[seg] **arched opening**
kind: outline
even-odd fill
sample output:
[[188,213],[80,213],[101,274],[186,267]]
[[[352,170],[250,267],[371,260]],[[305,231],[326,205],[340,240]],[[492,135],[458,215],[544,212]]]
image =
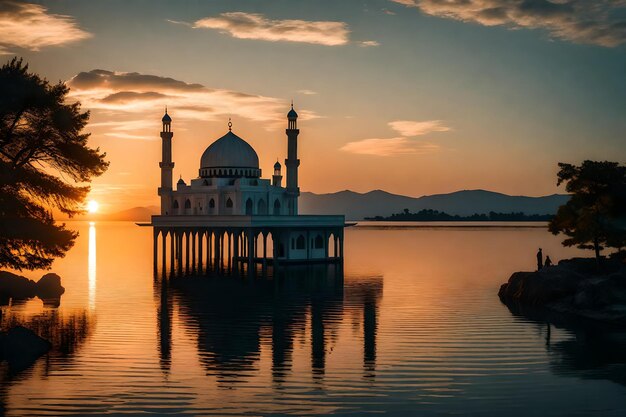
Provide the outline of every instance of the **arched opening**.
[[179,204],[177,200],[174,200],[173,205],[172,203],[172,207],[173,209],[177,209],[179,208]]
[[314,248],[317,249],[323,249],[324,245],[323,239],[321,235],[317,235],[315,238],[314,243]]
[[252,199],[249,198],[246,202],[245,210],[245,214],[248,215],[252,215],[253,213],[253,204]]
[[330,235],[329,235],[327,248],[328,248],[327,252],[327,256],[330,257],[335,257],[336,255],[335,249],[336,247],[335,243],[336,241],[335,235],[331,233]]
[[267,205],[263,198],[258,201],[257,208],[257,214],[262,215],[266,215],[267,213]]
[[185,209],[190,209],[191,207],[191,203],[189,199],[186,199],[185,204]]
[[304,236],[303,235],[299,235],[296,241],[296,249],[301,250],[306,248],[306,240]]
[[281,206],[280,202],[277,198],[274,203],[273,211],[273,215],[280,215],[280,212]]
[[210,209],[214,209],[215,207],[215,201],[212,197],[209,202],[209,207]]
[[231,198],[229,197],[226,202],[226,207],[228,208],[232,208],[233,206],[233,202]]
[[233,171],[231,168],[229,171],[229,175],[232,176],[233,175]]
[[264,241],[265,245],[265,253],[268,259],[272,258],[275,256],[274,251],[274,244],[273,235],[270,233],[268,233],[265,238]]

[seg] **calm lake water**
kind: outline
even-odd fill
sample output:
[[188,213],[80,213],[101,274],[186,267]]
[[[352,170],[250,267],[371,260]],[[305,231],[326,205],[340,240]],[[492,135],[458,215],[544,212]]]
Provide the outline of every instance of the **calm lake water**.
[[[56,349],[29,368],[16,373],[3,367],[0,388],[0,406],[7,415],[186,413],[196,415],[364,414],[385,412],[391,415],[469,415],[518,416],[626,415],[626,335],[614,330],[564,320],[529,311],[512,313],[497,297],[498,287],[516,270],[533,270],[537,246],[556,261],[579,254],[577,250],[565,248],[543,228],[487,227],[353,227],[346,230],[344,271],[323,267],[290,269],[273,278],[206,277],[177,279],[165,285],[153,275],[151,229],[124,222],[98,223],[74,222],[69,225],[81,232],[74,249],[52,266],[66,288],[59,308],[44,306],[40,299],[2,308],[2,327],[21,322],[52,339]],[[24,272],[29,278],[38,279],[44,272]]]

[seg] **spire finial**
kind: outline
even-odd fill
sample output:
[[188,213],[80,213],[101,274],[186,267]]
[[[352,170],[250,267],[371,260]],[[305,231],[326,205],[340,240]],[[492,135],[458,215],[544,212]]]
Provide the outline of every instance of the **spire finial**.
[[291,109],[293,109],[293,99],[291,99]]
[[232,131],[232,122],[230,116],[229,119],[228,125],[229,131]]
[[165,107],[165,114],[167,114],[167,104]]

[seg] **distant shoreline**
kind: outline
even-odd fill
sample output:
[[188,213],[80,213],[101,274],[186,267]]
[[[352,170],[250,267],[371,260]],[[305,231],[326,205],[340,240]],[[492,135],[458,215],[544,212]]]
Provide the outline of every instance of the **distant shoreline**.
[[541,222],[533,221],[476,221],[378,221],[367,220],[363,221],[357,221],[356,227],[360,228],[381,229],[417,229],[447,228],[486,229],[490,228],[495,229],[546,229],[548,226],[548,222],[540,221]]
[[[445,221],[398,221],[348,220],[345,222],[356,223],[355,227],[376,229],[374,228],[387,229],[396,228],[396,229],[419,228],[548,228],[548,222],[542,221],[460,221],[453,220]],[[100,223],[149,223],[151,220],[140,219],[134,220],[86,219],[80,219],[74,218],[67,220],[60,220],[59,223],[76,223],[83,222],[99,224]]]

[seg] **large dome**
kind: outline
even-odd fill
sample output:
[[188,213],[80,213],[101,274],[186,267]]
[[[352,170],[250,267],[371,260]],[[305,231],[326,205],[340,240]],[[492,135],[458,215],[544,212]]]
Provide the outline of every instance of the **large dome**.
[[256,177],[260,176],[259,163],[258,155],[252,147],[246,141],[229,131],[228,133],[211,144],[204,152],[201,158],[200,167],[200,174],[202,177],[225,176],[247,176]]

